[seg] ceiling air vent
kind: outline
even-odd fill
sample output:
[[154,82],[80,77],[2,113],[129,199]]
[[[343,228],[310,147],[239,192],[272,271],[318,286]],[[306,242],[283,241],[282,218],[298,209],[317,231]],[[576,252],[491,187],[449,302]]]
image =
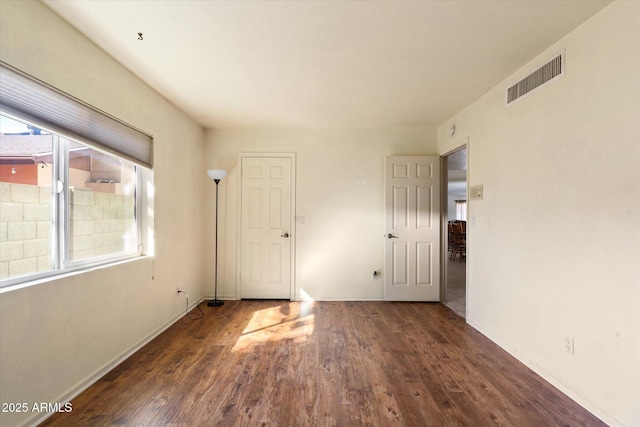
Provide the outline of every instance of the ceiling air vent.
[[534,90],[546,84],[551,82],[564,75],[564,51],[555,56],[552,60],[542,66],[532,73],[510,87],[507,89],[507,104],[511,103]]

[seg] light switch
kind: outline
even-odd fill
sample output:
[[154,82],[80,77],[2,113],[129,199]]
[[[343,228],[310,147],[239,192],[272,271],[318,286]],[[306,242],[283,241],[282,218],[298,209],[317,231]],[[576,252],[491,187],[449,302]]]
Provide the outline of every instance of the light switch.
[[476,185],[474,186],[470,186],[469,191],[471,200],[482,200],[483,198],[483,185]]

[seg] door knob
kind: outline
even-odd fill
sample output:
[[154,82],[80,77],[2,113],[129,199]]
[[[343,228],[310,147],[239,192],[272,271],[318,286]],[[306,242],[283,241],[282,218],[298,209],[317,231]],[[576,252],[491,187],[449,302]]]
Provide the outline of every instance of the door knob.
[[285,233],[280,236],[286,238],[290,237],[289,236],[289,233],[287,232],[285,232]]
[[399,237],[394,235],[390,233],[385,236],[389,239],[395,238],[397,238]]

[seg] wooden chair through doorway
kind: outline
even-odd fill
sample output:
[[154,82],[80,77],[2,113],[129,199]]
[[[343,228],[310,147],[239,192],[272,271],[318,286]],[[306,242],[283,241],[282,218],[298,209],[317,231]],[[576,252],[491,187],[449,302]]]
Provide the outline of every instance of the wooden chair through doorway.
[[459,263],[464,259],[466,260],[466,236],[464,228],[462,223],[458,222],[450,225],[453,229],[453,242],[451,252],[450,260],[455,260],[457,254],[459,257]]

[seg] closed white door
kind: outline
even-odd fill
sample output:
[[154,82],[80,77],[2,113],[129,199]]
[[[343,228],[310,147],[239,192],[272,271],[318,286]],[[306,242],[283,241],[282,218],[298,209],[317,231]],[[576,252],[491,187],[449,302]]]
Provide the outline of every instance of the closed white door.
[[386,162],[385,187],[386,208],[385,261],[385,299],[393,301],[440,301],[439,279],[440,265],[439,259],[440,255],[440,193],[439,180],[440,159],[436,156],[405,156],[401,157],[387,157]]
[[242,157],[241,212],[241,254],[240,285],[242,298],[291,299],[292,295],[291,291],[292,217],[291,213],[292,201],[292,158],[266,157]]

